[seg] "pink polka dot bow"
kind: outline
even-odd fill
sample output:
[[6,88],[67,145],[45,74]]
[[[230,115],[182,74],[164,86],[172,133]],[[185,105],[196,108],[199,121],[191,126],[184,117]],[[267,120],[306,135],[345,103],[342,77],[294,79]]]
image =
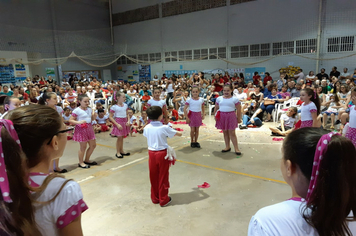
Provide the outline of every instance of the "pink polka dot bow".
[[306,200],[307,202],[310,198],[315,187],[315,186],[319,172],[320,163],[323,158],[323,156],[325,153],[327,149],[327,147],[331,139],[334,135],[340,135],[336,132],[333,132],[326,134],[321,137],[317,145],[314,158],[313,167],[311,178],[307,194]]
[[[0,156],[1,154],[0,161],[0,188],[3,198],[4,201],[9,203],[13,201],[10,197],[10,190],[9,185],[6,168],[4,158],[4,156],[2,144],[1,131],[0,133]],[[21,146],[20,141],[16,132],[14,128],[13,123],[9,120],[0,119],[0,128],[5,127],[11,136],[19,145],[21,149]]]

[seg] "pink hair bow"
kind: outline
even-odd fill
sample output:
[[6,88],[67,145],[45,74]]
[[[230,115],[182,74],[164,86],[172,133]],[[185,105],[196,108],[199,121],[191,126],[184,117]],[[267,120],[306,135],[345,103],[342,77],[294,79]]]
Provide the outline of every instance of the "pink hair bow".
[[[0,133],[0,183],[0,187],[2,195],[2,196],[5,202],[10,203],[13,201],[10,197],[10,190],[8,178],[5,163],[3,149],[2,144],[1,131]],[[5,127],[13,139],[19,144],[20,148],[21,148],[20,140],[19,139],[17,133],[14,128],[13,124],[10,120],[6,120],[2,119],[1,121],[0,119],[0,127]]]
[[330,133],[323,135],[320,139],[317,145],[314,158],[312,174],[307,194],[306,200],[307,202],[310,198],[315,187],[316,182],[319,174],[319,169],[321,160],[323,159],[323,155],[324,155],[327,149],[329,143],[331,139],[334,135],[340,135],[339,133],[335,132],[330,132]]

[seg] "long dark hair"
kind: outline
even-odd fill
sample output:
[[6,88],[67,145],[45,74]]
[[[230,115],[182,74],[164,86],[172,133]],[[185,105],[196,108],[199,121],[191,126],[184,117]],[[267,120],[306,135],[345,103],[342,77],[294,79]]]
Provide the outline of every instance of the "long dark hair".
[[303,91],[309,96],[311,96],[310,101],[311,101],[316,105],[317,109],[317,115],[321,114],[320,113],[320,101],[319,97],[313,89],[309,88],[306,88],[301,91]]
[[[308,202],[303,210],[303,216],[307,223],[316,229],[320,236],[329,235],[352,235],[348,226],[348,221],[355,221],[356,217],[348,217],[350,212],[356,212],[356,151],[355,147],[349,139],[341,136],[333,136],[327,147],[327,149],[320,164],[318,178],[313,192]],[[294,167],[298,167],[309,182],[311,178],[315,153],[317,145],[322,135],[328,132],[318,128],[308,128],[297,129],[288,135],[283,144],[284,159],[290,161]]]

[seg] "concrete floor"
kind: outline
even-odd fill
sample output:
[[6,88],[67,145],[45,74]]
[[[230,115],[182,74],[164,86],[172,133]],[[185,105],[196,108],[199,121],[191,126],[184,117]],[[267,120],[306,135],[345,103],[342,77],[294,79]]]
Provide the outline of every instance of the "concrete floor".
[[[290,189],[287,184],[283,183],[283,178],[280,172],[280,151],[282,142],[272,141],[268,127],[274,123],[269,123],[258,129],[237,130],[239,143],[243,156],[238,158],[234,153],[221,153],[220,150],[224,148],[223,136],[214,127],[213,117],[207,116],[204,122],[207,126],[201,127],[200,142],[202,149],[190,149],[189,127],[185,125],[172,125],[183,129],[183,137],[175,137],[169,140],[169,144],[176,149],[178,161],[170,170],[170,195],[173,200],[169,207],[162,208],[150,202],[150,185],[148,175],[148,159],[146,139],[141,135],[134,137],[126,138],[124,144],[125,151],[129,151],[132,155],[123,159],[115,159],[115,138],[111,138],[108,133],[97,134],[97,147],[91,158],[100,164],[87,170],[77,168],[77,151],[80,145],[69,140],[64,155],[60,161],[61,167],[70,170],[65,176],[79,182],[89,208],[82,216],[82,225],[85,236],[112,236],[117,235],[124,236],[146,236],[207,235],[247,235],[247,229],[251,216],[262,207],[282,201],[290,197]],[[212,187],[206,189],[198,189],[197,185],[202,184],[207,181]]]

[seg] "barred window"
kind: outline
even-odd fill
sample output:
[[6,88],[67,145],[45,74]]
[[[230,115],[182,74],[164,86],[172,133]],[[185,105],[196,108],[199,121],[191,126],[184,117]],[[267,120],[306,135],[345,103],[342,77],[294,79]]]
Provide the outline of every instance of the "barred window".
[[[128,57],[127,60],[127,64],[136,64],[136,62],[134,60],[136,59],[137,61],[137,55],[128,55],[129,59]],[[132,60],[130,59],[129,58],[132,58]]]
[[296,52],[297,54],[310,53],[315,53],[317,48],[317,40],[315,39],[307,39],[303,40],[297,40],[296,43]]
[[217,48],[210,48],[209,51],[209,59],[217,59],[216,54],[217,56]]
[[239,58],[248,57],[249,51],[248,52],[249,48],[249,46],[248,45],[244,45],[242,46],[235,46],[231,47],[231,58]]
[[327,52],[339,52],[350,51],[354,51],[354,36],[344,36],[342,37],[338,37],[328,38],[328,43]]
[[223,58],[226,59],[227,58],[226,51],[226,47],[219,47],[218,50],[218,54],[219,58]]

